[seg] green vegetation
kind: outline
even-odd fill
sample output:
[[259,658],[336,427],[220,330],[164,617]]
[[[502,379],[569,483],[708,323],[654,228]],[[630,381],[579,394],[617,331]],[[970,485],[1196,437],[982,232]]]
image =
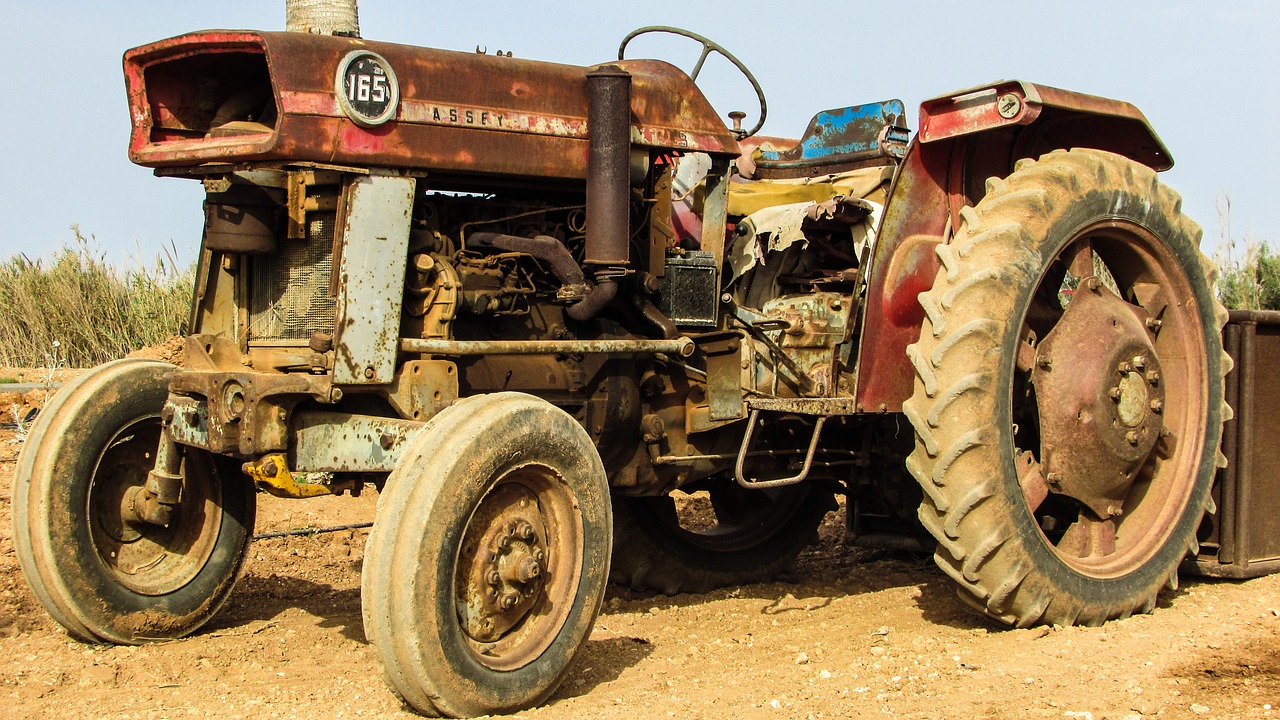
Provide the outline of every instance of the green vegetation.
[[177,268],[172,255],[158,256],[150,267],[135,263],[122,269],[107,263],[104,253],[97,251],[94,242],[73,226],[74,240],[47,260],[32,260],[20,254],[0,263],[0,366],[21,367],[86,367],[122,357],[137,349],[159,343],[186,330],[194,270]]
[[1230,309],[1259,310],[1280,310],[1280,258],[1266,241],[1260,241],[1250,233],[1239,243],[1231,228],[1230,197],[1220,196],[1218,200],[1218,226],[1217,249],[1213,258],[1219,268],[1218,293],[1223,304]]

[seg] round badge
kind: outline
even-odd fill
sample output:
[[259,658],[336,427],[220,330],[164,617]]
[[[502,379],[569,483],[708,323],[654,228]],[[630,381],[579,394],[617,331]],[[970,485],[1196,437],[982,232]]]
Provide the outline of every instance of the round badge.
[[1007,93],[999,97],[997,104],[998,114],[1005,119],[1013,119],[1022,111],[1022,101],[1015,93]]
[[398,83],[394,73],[386,59],[375,53],[364,50],[355,50],[346,55],[339,65],[335,80],[335,92],[343,111],[353,122],[365,127],[372,127],[383,124],[395,116],[399,99]]

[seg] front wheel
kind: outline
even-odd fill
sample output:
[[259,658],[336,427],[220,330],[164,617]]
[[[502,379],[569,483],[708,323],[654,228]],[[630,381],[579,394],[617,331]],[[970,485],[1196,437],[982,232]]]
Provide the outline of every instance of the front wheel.
[[123,360],[98,367],[82,375],[56,395],[41,413],[19,457],[12,502],[14,546],[21,567],[38,600],[72,635],[89,642],[135,643],[186,636],[212,617],[227,599],[246,555],[254,522],[255,498],[252,487],[233,465],[202,450],[183,449],[181,499],[167,525],[161,526],[130,519],[125,500],[148,480],[162,432],[160,414],[168,395],[167,375],[175,368],[153,361]]
[[907,465],[925,492],[918,516],[937,541],[936,563],[960,584],[962,596],[984,612],[1013,625],[1094,623],[1152,609],[1161,588],[1175,585],[1178,562],[1195,547],[1197,526],[1208,503],[1224,419],[1223,376],[1230,368],[1219,334],[1227,316],[1211,290],[1210,265],[1198,251],[1200,228],[1181,214],[1179,196],[1159,183],[1153,170],[1111,153],[1078,148],[1020,162],[1009,178],[989,180],[986,197],[974,208],[964,208],[955,238],[937,249],[942,265],[932,289],[919,297],[927,316],[918,342],[907,349],[916,372],[915,393],[903,407],[918,435]]
[[413,438],[386,483],[363,566],[362,601],[365,631],[389,684],[400,697],[420,712],[457,717],[513,712],[541,703],[556,689],[587,640],[605,594],[612,531],[607,476],[588,434],[568,414],[543,400],[519,393],[498,393],[463,400],[437,415]]

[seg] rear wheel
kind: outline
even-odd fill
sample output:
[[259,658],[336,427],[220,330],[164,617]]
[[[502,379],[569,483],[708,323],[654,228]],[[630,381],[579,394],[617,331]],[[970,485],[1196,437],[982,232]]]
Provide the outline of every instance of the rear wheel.
[[468,716],[513,712],[541,703],[557,688],[588,637],[601,604],[608,575],[611,526],[607,477],[590,437],[568,414],[540,399],[517,393],[498,393],[465,400],[436,415],[413,439],[386,483],[363,567],[362,599],[365,630],[390,686],[409,704],[423,713]]
[[150,361],[124,360],[95,368],[65,387],[42,412],[20,456],[13,498],[14,546],[22,569],[42,605],[74,635],[82,640],[133,643],[184,636],[204,624],[226,601],[245,556],[254,521],[255,497],[251,486],[232,464],[198,449],[183,448],[181,500],[166,526],[131,519],[126,500],[147,481],[162,432],[160,413],[168,394],[167,375],[174,367]]
[[1175,586],[1177,565],[1195,546],[1195,531],[1209,498],[1223,422],[1230,415],[1223,402],[1223,376],[1230,366],[1219,337],[1227,313],[1215,300],[1198,245],[1201,229],[1180,213],[1180,198],[1157,181],[1154,171],[1114,154],[1072,149],[1021,162],[1008,179],[988,181],[988,194],[976,207],[963,209],[961,226],[951,242],[937,249],[943,266],[932,289],[919,297],[927,317],[919,341],[907,349],[917,374],[914,396],[903,406],[918,436],[907,466],[925,492],[918,517],[938,541],[936,561],[962,588],[961,596],[991,616],[1016,625],[1094,623],[1151,609],[1162,586]]
[[655,590],[670,595],[680,592],[702,593],[721,587],[766,582],[788,569],[802,550],[817,541],[817,531],[827,512],[837,507],[833,495],[806,484],[764,490],[744,489],[731,480],[719,480],[697,493],[676,497],[614,497],[615,535],[612,580],[636,590]]

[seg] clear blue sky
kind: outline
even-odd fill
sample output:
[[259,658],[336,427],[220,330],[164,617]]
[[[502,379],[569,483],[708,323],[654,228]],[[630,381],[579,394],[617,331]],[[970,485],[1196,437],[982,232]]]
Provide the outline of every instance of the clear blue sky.
[[[499,0],[479,3],[361,0],[361,31],[366,38],[460,50],[512,50],[517,57],[581,64],[610,60],[627,31],[648,24],[680,25],[720,41],[755,71],[771,106],[765,134],[796,136],[817,110],[897,97],[913,110],[926,97],[1001,78],[1016,78],[1130,101],[1144,111],[1177,160],[1164,180],[1184,195],[1186,211],[1204,226],[1208,252],[1218,231],[1216,196],[1231,196],[1233,234],[1280,241],[1267,209],[1277,203],[1280,144],[1273,126],[1280,113],[1280,3],[1269,0],[1139,0],[1076,0],[1070,4],[1003,0],[983,3],[850,1],[819,4],[756,1],[611,3],[589,2],[518,3]],[[195,29],[223,28],[283,29],[283,0],[78,2],[6,3],[4,109],[0,116],[5,164],[0,196],[0,259],[18,253],[45,258],[71,238],[70,226],[77,223],[113,259],[150,258],[171,242],[183,262],[193,258],[199,241],[201,190],[196,182],[157,178],[127,161],[128,122],[120,57],[130,47]],[[708,94],[722,111],[753,108],[748,88],[718,66],[703,75]],[[697,51],[653,43],[640,49],[690,68]]]

